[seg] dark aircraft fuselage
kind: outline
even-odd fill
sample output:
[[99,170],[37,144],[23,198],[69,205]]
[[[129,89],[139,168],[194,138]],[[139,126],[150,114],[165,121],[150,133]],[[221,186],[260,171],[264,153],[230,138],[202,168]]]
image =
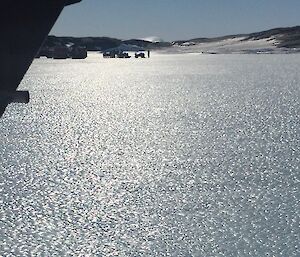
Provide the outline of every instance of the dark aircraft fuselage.
[[16,90],[46,37],[50,31],[61,12],[66,5],[67,5],[79,2],[82,0],[6,0],[5,3],[1,3],[0,20],[0,30],[1,34],[0,43],[0,118],[4,112],[7,105],[11,102],[13,102],[13,95],[15,94]]

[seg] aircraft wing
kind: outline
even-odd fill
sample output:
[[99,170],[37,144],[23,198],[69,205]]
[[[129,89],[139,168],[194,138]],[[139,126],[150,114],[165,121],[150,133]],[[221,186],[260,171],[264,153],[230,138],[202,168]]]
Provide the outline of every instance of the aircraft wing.
[[66,5],[68,5],[77,3],[81,1],[82,0],[66,0],[65,6]]
[[7,105],[12,102],[25,102],[29,101],[29,96],[28,92],[23,94],[16,94],[16,90],[37,53],[64,7],[68,5],[80,2],[82,0],[4,0],[0,5],[0,31],[1,35],[0,40],[0,117],[1,117]]

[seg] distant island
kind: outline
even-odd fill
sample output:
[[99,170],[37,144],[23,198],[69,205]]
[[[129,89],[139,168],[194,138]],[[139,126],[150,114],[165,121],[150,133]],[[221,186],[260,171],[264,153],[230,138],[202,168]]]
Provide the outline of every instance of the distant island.
[[254,33],[233,35],[211,38],[197,38],[185,40],[179,40],[172,42],[154,42],[138,39],[124,40],[106,37],[64,37],[48,36],[44,44],[43,48],[58,46],[74,45],[80,47],[84,47],[89,51],[104,51],[111,48],[117,47],[123,44],[128,45],[132,45],[141,47],[145,49],[154,50],[158,50],[163,52],[178,53],[283,53],[300,52],[300,26],[294,26],[296,27],[278,28]]

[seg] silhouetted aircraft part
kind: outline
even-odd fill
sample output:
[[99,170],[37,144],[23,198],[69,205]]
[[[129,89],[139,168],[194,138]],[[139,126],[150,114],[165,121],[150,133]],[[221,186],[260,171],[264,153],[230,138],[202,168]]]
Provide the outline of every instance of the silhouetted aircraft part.
[[2,100],[2,102],[6,102],[7,104],[14,103],[29,103],[30,97],[29,91],[15,91],[11,92],[0,92]]
[[[45,39],[64,7],[64,6],[80,2],[82,0],[14,0],[1,3],[0,20],[1,41],[0,42],[0,92],[9,92],[9,95],[13,95],[20,83]],[[1,117],[8,103],[5,102],[5,97],[0,96],[0,117]]]
[[74,4],[79,2],[82,0],[66,0],[65,3],[66,1],[65,6],[68,5]]

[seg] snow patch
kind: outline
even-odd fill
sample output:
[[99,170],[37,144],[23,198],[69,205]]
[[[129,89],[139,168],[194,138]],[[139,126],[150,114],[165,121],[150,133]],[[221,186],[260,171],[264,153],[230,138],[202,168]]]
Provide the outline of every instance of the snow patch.
[[163,42],[165,41],[161,38],[156,36],[148,36],[150,37],[141,38],[141,40],[147,41],[155,43],[159,42]]

